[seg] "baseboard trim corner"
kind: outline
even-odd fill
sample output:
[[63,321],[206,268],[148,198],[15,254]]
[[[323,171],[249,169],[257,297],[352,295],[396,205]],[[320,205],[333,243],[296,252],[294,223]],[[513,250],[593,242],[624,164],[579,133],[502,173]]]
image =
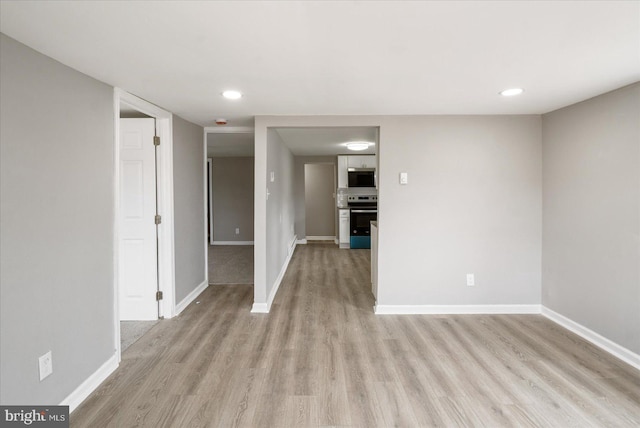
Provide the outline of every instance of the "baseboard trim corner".
[[92,374],[75,389],[70,395],[63,399],[60,405],[69,406],[69,413],[73,412],[92,392],[96,390],[101,383],[118,368],[118,359],[115,353]]
[[536,304],[529,305],[519,304],[511,305],[375,305],[374,312],[381,315],[388,314],[438,314],[440,315],[451,314],[540,314],[541,306]]
[[304,239],[300,239],[296,241],[296,244],[300,244],[304,245],[307,244],[307,240],[306,238]]
[[607,352],[637,369],[640,370],[640,355],[622,346],[567,317],[556,312],[542,305],[541,312],[543,316],[572,332]]
[[251,313],[269,313],[269,308],[266,303],[253,303],[252,310],[251,308]]
[[174,316],[178,316],[183,310],[199,296],[209,285],[207,279],[199,285],[191,292],[180,302],[176,306],[174,312]]

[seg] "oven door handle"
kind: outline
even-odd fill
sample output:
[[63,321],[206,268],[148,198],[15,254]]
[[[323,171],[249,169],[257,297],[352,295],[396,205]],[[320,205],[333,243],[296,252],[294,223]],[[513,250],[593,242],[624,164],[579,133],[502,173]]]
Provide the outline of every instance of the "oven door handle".
[[350,209],[351,213],[377,213],[377,209],[375,210],[356,210]]

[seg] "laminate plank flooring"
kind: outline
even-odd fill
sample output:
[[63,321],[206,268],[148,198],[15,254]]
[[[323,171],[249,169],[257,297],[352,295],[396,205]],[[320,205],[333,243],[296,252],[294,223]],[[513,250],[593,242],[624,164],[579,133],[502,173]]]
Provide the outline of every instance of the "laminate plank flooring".
[[640,372],[539,315],[374,315],[369,276],[369,252],[365,250],[340,250],[333,244],[312,244],[297,247],[269,314],[250,314],[254,291],[251,285],[211,285],[181,316],[162,322],[123,353],[121,365],[71,416],[71,427],[309,427],[332,426],[355,427],[453,427],[465,426],[514,427],[640,427]]

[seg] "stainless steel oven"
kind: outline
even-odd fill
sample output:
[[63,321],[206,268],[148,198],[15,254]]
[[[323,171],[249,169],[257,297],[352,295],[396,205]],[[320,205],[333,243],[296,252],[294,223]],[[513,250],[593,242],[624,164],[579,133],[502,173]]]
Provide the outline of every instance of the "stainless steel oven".
[[370,235],[371,226],[369,222],[377,220],[377,195],[352,195],[348,197],[348,204],[350,208],[350,248],[354,249],[371,248]]

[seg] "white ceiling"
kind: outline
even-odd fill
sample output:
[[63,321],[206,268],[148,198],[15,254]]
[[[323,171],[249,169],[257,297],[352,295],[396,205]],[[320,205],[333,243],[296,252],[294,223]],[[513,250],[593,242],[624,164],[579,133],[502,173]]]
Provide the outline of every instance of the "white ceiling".
[[[120,87],[200,125],[210,126],[217,117],[227,118],[230,126],[252,126],[254,115],[451,114],[535,114],[547,112],[640,80],[640,1],[452,1],[444,2],[365,1],[334,2],[312,1],[133,2],[115,1],[1,1],[0,6],[0,31],[59,61],[111,85]],[[497,95],[499,91],[517,85],[527,90],[520,97],[504,98]],[[246,95],[239,101],[224,100],[219,93],[233,87]]]
[[[306,128],[277,128],[276,130],[285,144],[295,156],[334,156],[340,154],[377,154],[377,128],[369,127],[308,127]],[[207,133],[207,151],[208,157],[254,156],[254,133]],[[375,143],[368,150],[355,152],[346,149],[345,142],[364,141]]]
[[284,142],[295,156],[327,156],[341,154],[373,154],[377,153],[377,145],[372,146],[368,149],[356,152],[348,150],[345,145],[346,142],[350,142],[363,141],[377,143],[377,128],[365,127],[323,127],[321,128],[277,128],[276,130]]

